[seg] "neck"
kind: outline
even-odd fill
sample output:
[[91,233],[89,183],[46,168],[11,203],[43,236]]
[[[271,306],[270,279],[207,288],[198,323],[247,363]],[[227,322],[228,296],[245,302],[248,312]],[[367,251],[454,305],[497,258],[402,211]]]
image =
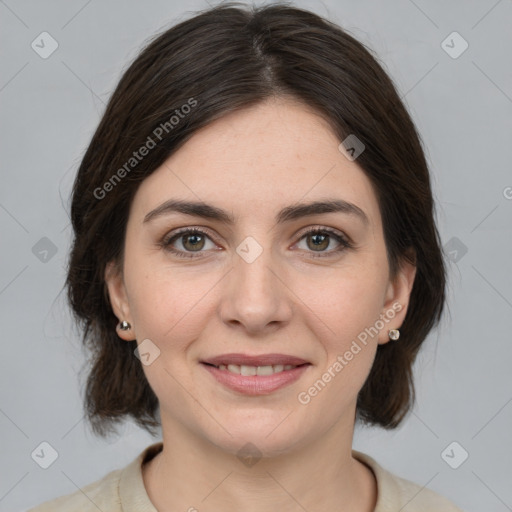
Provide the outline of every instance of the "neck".
[[271,509],[277,509],[283,512],[296,511],[298,507],[308,510],[350,510],[356,512],[373,512],[377,496],[376,482],[372,471],[365,465],[352,457],[353,424],[347,429],[337,425],[324,434],[320,439],[272,457],[239,458],[236,453],[229,453],[204,438],[195,435],[181,425],[168,421],[164,429],[163,450],[143,467],[144,483],[150,499],[158,510],[204,510],[229,512],[242,509],[248,512],[259,512]]

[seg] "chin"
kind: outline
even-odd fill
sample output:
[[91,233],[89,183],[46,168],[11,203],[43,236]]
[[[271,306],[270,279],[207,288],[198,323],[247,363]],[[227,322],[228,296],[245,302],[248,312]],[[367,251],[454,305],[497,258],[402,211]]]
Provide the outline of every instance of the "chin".
[[263,456],[267,458],[274,457],[291,452],[302,442],[306,442],[304,430],[299,425],[293,426],[289,419],[283,420],[287,416],[279,413],[277,421],[273,416],[257,419],[252,414],[252,418],[244,422],[237,421],[236,425],[228,422],[222,424],[228,430],[229,434],[223,429],[216,429],[216,432],[205,432],[206,437],[216,446],[223,451],[239,457],[246,455]]

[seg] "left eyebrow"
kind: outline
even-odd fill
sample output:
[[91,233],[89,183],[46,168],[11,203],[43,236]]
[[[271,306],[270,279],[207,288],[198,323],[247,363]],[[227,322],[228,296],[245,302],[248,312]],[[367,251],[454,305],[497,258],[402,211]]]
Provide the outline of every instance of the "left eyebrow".
[[[365,225],[369,225],[369,219],[363,210],[356,205],[341,199],[329,199],[321,201],[316,201],[287,206],[280,210],[276,216],[276,223],[280,224],[308,216],[329,213],[343,213],[352,216],[361,220]],[[215,206],[199,201],[186,201],[171,199],[166,201],[145,215],[143,223],[146,223],[158,217],[175,212],[217,221],[232,225],[235,223],[235,219],[230,213]]]

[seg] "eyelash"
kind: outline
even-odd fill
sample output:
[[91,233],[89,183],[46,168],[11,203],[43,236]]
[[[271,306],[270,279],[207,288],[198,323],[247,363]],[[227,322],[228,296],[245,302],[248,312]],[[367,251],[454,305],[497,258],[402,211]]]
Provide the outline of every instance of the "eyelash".
[[[355,246],[346,238],[330,228],[321,228],[315,227],[302,233],[298,241],[302,240],[306,235],[327,234],[334,239],[341,245],[336,249],[325,252],[320,252],[316,254],[314,251],[309,251],[312,258],[325,258],[341,252],[346,249],[351,249]],[[188,234],[195,234],[204,235],[211,239],[212,239],[208,232],[198,228],[183,228],[183,229],[175,233],[171,236],[166,236],[158,243],[162,248],[178,257],[192,259],[192,258],[203,257],[195,255],[205,251],[189,252],[185,252],[177,250],[171,247],[171,244],[181,236]]]

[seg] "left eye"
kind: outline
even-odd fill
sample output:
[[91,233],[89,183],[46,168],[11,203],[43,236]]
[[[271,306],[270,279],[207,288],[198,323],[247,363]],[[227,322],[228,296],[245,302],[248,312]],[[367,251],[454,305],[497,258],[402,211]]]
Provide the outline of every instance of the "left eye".
[[[326,252],[323,250],[328,248],[330,243],[333,239],[339,244],[344,247],[347,247],[348,243],[345,239],[336,233],[330,230],[324,230],[316,229],[307,232],[303,234],[300,240],[306,239],[307,249],[310,249],[314,252]],[[334,252],[340,249],[334,249],[328,252]]]
[[[352,246],[351,245],[346,238],[334,231],[329,229],[320,229],[316,228],[303,233],[299,241],[306,239],[306,249],[320,254],[310,254],[314,257],[322,257],[332,255]],[[339,244],[338,247],[329,251],[325,251],[329,245],[333,238]]]
[[[206,231],[196,228],[187,228],[169,237],[165,237],[160,244],[163,248],[179,257],[190,258],[201,257],[202,249],[214,249],[215,245]],[[315,257],[325,257],[342,251],[353,246],[345,237],[330,229],[324,229],[314,228],[302,233],[298,243],[305,239],[307,246],[305,250],[311,253],[310,256]],[[338,243],[338,247],[328,251],[326,251],[333,238]],[[212,243],[213,247],[205,247],[207,239]],[[182,248],[175,249],[174,244],[179,241]]]

